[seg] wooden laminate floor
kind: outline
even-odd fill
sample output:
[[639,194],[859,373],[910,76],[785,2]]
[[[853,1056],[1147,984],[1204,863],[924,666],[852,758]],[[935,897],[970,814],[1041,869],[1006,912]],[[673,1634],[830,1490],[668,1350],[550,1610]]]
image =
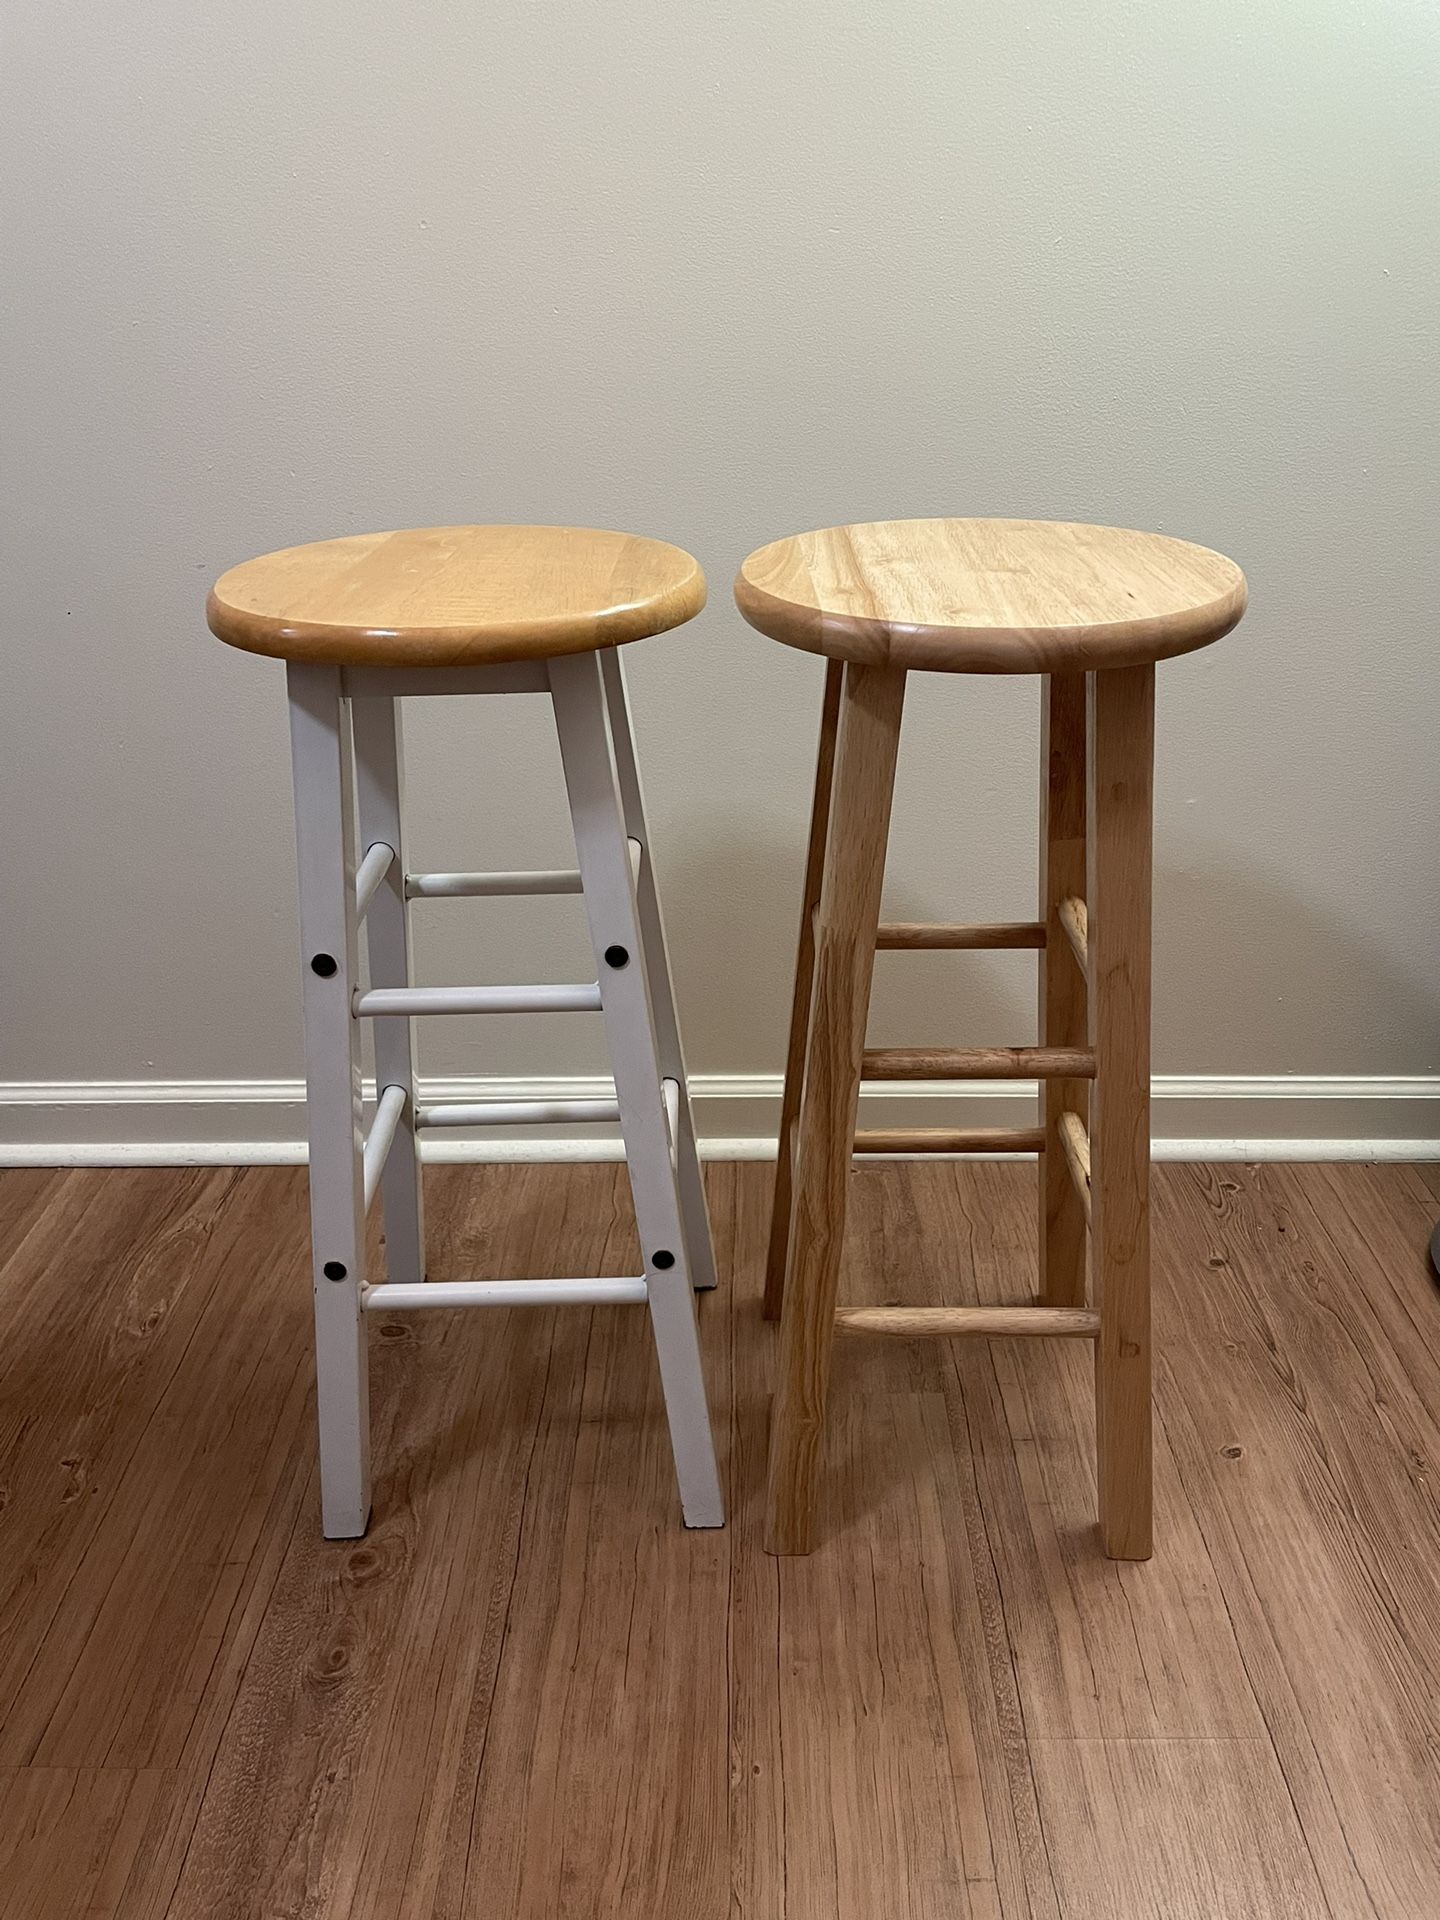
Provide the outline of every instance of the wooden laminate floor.
[[[770,1334],[757,1308],[770,1171],[726,1164],[709,1173],[724,1286],[701,1310],[733,1514],[724,1533],[680,1529],[645,1318],[637,1308],[397,1317],[372,1325],[376,1517],[364,1542],[324,1543],[318,1531],[301,1172],[227,1169],[16,1172],[0,1175],[0,1912],[6,1920],[452,1916],[709,1920],[1434,1920],[1440,1913],[1440,1513],[1440,1299],[1423,1262],[1440,1182],[1414,1167],[1162,1167],[1156,1171],[1158,1555],[1147,1566],[1106,1563],[1095,1545],[1089,1356],[1074,1343],[845,1342],[837,1360],[829,1542],[808,1561],[777,1562],[759,1549]],[[917,1302],[1018,1298],[1034,1268],[1033,1168],[881,1163],[855,1172],[846,1297]],[[634,1270],[628,1207],[614,1167],[437,1168],[429,1180],[433,1276]]]

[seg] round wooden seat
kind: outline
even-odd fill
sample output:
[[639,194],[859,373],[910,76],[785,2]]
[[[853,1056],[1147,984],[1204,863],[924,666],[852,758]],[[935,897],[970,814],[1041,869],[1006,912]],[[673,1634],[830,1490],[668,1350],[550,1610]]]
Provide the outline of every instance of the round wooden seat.
[[863,664],[955,672],[1048,673],[1143,664],[1191,651],[1219,639],[1240,620],[1247,598],[1245,578],[1235,563],[1208,549],[1161,535],[1072,523],[993,519],[932,519],[865,523],[794,535],[762,547],[744,562],[735,585],[736,602],[749,623],[775,640],[815,653]]
[[359,535],[286,549],[245,562],[224,574],[210,593],[206,615],[213,634],[234,647],[284,659],[373,666],[438,666],[475,665],[587,652],[654,635],[690,620],[705,605],[705,577],[694,558],[671,544],[618,532],[550,526],[490,525],[417,529]]

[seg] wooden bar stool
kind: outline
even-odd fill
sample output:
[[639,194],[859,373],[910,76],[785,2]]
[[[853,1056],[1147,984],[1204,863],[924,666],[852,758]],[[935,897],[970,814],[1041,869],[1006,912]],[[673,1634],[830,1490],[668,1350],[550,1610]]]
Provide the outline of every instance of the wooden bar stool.
[[[769,1456],[769,1547],[780,1554],[812,1550],[832,1339],[836,1329],[900,1336],[1022,1334],[1084,1338],[1095,1343],[1099,1513],[1105,1552],[1140,1560],[1151,1554],[1149,1079],[1153,663],[1210,644],[1238,623],[1247,599],[1241,571],[1215,552],[1162,536],[1073,524],[996,520],[871,523],[803,534],[762,547],[743,564],[734,591],[743,616],[762,633],[828,659],[782,1115],[765,1308],[783,1319]],[[1040,918],[1013,926],[879,924],[880,897],[906,674],[912,671],[1043,674]],[[851,1152],[859,1152],[1039,1150],[1040,1305],[836,1310]],[[1040,962],[1039,1046],[865,1049],[865,1030],[875,949],[1037,948]],[[1033,1129],[855,1132],[860,1081],[1034,1079],[1041,1083],[1042,1123]],[[1095,1294],[1087,1295],[1087,1236]]]
[[[230,645],[287,660],[298,846],[318,1404],[324,1533],[332,1538],[362,1535],[371,1507],[365,1314],[446,1306],[646,1304],[650,1312],[686,1525],[721,1526],[724,1514],[704,1390],[692,1289],[715,1285],[712,1247],[618,645],[682,625],[704,606],[705,582],[696,561],[676,547],[619,533],[551,527],[476,526],[370,534],[274,552],[224,574],[206,608],[211,631]],[[645,1268],[633,1278],[427,1281],[417,1137],[423,1128],[612,1121],[621,1123]],[[544,693],[553,704],[578,855],[576,872],[409,873],[403,853],[400,699],[407,695]],[[605,1019],[616,1089],[614,1101],[427,1105],[417,1102],[412,1034],[414,1015],[595,1010]],[[585,897],[599,980],[575,985],[420,987],[410,983],[409,900],[579,893]],[[364,1218],[377,1191],[383,1195],[387,1272],[380,1282],[366,1275]],[[373,1022],[377,1100],[367,1134],[362,1113],[360,1022]],[[365,922],[370,984],[359,983],[357,934]]]

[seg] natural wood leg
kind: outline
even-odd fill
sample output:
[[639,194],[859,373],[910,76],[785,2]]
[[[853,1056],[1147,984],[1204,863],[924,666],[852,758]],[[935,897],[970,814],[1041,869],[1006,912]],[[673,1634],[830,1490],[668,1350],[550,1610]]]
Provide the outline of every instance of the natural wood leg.
[[816,922],[813,992],[798,1129],[792,1219],[769,1457],[767,1545],[772,1553],[803,1554],[813,1549],[817,1490],[851,1158],[905,678],[903,670],[845,665],[821,894]]
[[1090,1034],[1097,1065],[1092,1097],[1092,1255],[1101,1321],[1096,1351],[1098,1489],[1104,1551],[1112,1558],[1144,1560],[1152,1551],[1149,1172],[1152,801],[1154,668],[1147,665],[1094,672],[1088,693]]
[[814,915],[819,903],[830,814],[832,777],[844,663],[828,660],[825,681],[787,1050],[763,1305],[765,1319],[778,1319],[783,1298],[790,1229],[796,1135],[800,1109],[813,982],[815,943]]
[[[1087,1045],[1086,984],[1059,917],[1065,899],[1086,897],[1086,693],[1084,673],[1046,676],[1042,682],[1040,871],[1039,917],[1046,927],[1046,943],[1039,955],[1039,1041],[1044,1046],[1076,1047]],[[1083,1080],[1046,1080],[1040,1089],[1044,1140],[1039,1169],[1039,1294],[1045,1305],[1083,1307],[1086,1298],[1087,1222],[1067,1166],[1059,1130],[1061,1117],[1069,1111],[1088,1121],[1089,1083]]]

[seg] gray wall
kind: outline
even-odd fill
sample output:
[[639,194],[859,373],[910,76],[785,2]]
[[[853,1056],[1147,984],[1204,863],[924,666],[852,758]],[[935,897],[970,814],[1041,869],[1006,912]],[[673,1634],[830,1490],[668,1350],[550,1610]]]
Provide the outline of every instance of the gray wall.
[[[1171,1075],[1418,1075],[1436,1069],[1436,323],[1440,12],[1427,3],[1027,0],[999,9],[930,0],[471,5],[436,0],[116,6],[10,0],[3,58],[3,733],[7,978],[1,1081],[283,1080],[300,1070],[282,671],[210,641],[200,614],[209,579],[247,554],[317,536],[438,520],[551,520],[634,527],[690,546],[710,570],[713,604],[691,629],[632,651],[632,674],[692,1063],[709,1075],[772,1073],[779,1066],[819,673],[739,622],[728,583],[747,549],[781,532],[843,519],[952,512],[1095,519],[1165,529],[1232,552],[1252,577],[1252,614],[1232,639],[1161,671],[1156,1068]],[[905,916],[1024,916],[1034,892],[1034,684],[914,681],[888,892]],[[422,864],[547,864],[568,858],[554,756],[536,711],[416,708],[409,734]],[[878,1040],[1024,1040],[1032,1029],[1030,961],[981,956],[882,960],[872,1032]],[[584,962],[575,902],[424,909],[418,944],[427,979],[564,977]],[[430,1029],[424,1061],[439,1073],[593,1073],[604,1063],[589,1022]]]

